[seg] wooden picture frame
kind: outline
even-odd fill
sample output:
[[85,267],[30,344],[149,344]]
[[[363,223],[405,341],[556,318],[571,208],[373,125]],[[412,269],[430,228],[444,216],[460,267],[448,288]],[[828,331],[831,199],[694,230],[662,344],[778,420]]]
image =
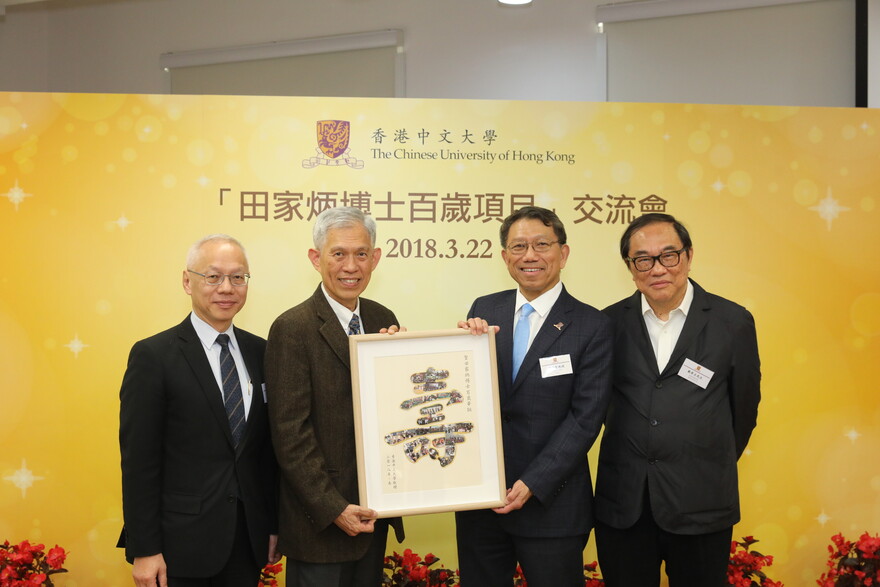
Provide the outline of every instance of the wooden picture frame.
[[380,517],[386,517],[498,507],[504,505],[506,492],[497,374],[494,331],[477,337],[462,329],[349,336],[360,505],[376,510]]

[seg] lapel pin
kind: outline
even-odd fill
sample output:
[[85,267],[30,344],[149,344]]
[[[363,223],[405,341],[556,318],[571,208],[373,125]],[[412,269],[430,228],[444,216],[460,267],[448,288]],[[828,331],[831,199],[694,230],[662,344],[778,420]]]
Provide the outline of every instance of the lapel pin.
[[560,322],[553,325],[557,330],[561,331],[564,325],[562,322]]

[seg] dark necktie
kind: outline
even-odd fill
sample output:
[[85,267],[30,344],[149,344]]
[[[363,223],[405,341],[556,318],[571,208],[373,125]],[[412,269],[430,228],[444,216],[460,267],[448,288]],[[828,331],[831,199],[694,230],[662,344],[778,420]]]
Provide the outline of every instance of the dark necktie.
[[359,318],[357,314],[353,314],[348,326],[348,335],[356,335],[360,334],[360,323]]
[[518,372],[528,348],[530,330],[529,319],[529,315],[535,310],[530,304],[526,303],[522,307],[520,311],[520,316],[514,330],[513,345],[513,364],[512,379],[515,380]]
[[221,346],[220,359],[220,370],[223,392],[225,409],[227,414],[234,445],[237,446],[244,430],[245,422],[245,415],[239,375],[236,368],[235,362],[229,350],[229,335],[220,333],[215,341]]

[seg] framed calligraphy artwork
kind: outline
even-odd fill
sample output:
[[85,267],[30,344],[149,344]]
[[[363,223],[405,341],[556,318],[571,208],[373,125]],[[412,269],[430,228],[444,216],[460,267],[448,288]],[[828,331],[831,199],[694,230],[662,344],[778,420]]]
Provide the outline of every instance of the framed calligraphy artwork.
[[360,505],[374,509],[383,517],[498,507],[504,504],[505,486],[494,334],[474,336],[464,329],[349,336],[350,346]]

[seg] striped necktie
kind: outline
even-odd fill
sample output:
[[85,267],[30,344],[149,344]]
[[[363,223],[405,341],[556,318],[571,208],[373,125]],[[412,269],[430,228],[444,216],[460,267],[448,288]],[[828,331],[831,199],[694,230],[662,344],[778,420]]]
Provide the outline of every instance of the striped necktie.
[[220,369],[225,408],[229,422],[234,445],[237,447],[245,426],[245,415],[239,375],[236,368],[235,362],[229,350],[229,344],[230,340],[228,334],[220,334],[215,341],[221,346],[220,359]]

